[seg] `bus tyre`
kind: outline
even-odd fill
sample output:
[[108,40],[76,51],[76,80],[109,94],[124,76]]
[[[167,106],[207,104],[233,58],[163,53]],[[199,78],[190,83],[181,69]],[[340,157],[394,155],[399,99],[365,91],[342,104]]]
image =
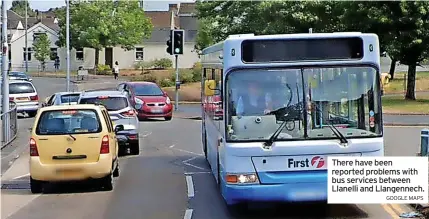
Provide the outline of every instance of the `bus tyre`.
[[43,183],[42,181],[34,180],[34,179],[30,177],[30,188],[32,193],[34,194],[41,193],[43,190]]

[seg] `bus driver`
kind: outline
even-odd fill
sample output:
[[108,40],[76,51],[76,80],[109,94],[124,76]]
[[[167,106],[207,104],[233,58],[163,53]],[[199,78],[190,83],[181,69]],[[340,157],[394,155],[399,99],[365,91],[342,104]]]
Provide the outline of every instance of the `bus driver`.
[[262,91],[258,83],[254,81],[247,82],[247,91],[244,95],[240,95],[237,102],[236,115],[241,116],[245,115],[248,116],[252,116],[263,115],[269,113],[272,109],[272,100],[270,94]]

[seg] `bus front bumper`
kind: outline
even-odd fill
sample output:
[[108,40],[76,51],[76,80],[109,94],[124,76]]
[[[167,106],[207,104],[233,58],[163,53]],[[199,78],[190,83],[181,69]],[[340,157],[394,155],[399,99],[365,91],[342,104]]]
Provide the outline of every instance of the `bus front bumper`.
[[227,185],[223,184],[223,195],[227,204],[230,205],[245,202],[308,202],[327,201],[327,182],[315,182],[313,183],[290,183],[278,184],[236,185]]

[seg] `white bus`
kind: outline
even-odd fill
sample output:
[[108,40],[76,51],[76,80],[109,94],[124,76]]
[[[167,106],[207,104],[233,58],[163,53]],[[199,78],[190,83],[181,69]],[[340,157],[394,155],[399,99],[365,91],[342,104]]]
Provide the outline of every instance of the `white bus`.
[[241,203],[273,201],[301,202],[327,201],[327,156],[384,156],[382,115],[380,82],[380,56],[378,35],[352,32],[346,33],[296,34],[255,36],[251,34],[231,36],[227,39],[202,51],[202,139],[204,152],[225,201],[230,206]]

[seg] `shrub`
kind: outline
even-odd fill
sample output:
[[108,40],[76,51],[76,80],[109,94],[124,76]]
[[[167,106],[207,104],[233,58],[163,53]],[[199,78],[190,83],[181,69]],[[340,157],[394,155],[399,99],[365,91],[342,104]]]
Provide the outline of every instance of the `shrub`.
[[112,70],[109,65],[107,65],[99,64],[97,67],[97,74],[102,75],[108,75],[112,74]]
[[[193,77],[192,70],[188,69],[179,69],[179,80],[183,83],[189,83],[194,82]],[[174,70],[171,74],[170,79],[170,80],[175,82],[176,80],[176,74]]]
[[145,74],[143,75],[142,75],[138,77],[134,77],[133,76],[132,81],[143,81],[152,82],[156,83],[157,82],[157,78],[154,75],[150,74]]
[[159,85],[162,87],[171,87],[175,85],[175,82],[170,80],[171,79],[165,78],[163,79],[159,82]]
[[156,69],[164,69],[171,68],[173,64],[171,59],[165,58],[160,58],[162,59],[157,59],[153,61],[153,67]]
[[201,81],[202,77],[202,66],[200,62],[196,62],[193,66],[192,71],[193,77],[193,81],[196,82]]

